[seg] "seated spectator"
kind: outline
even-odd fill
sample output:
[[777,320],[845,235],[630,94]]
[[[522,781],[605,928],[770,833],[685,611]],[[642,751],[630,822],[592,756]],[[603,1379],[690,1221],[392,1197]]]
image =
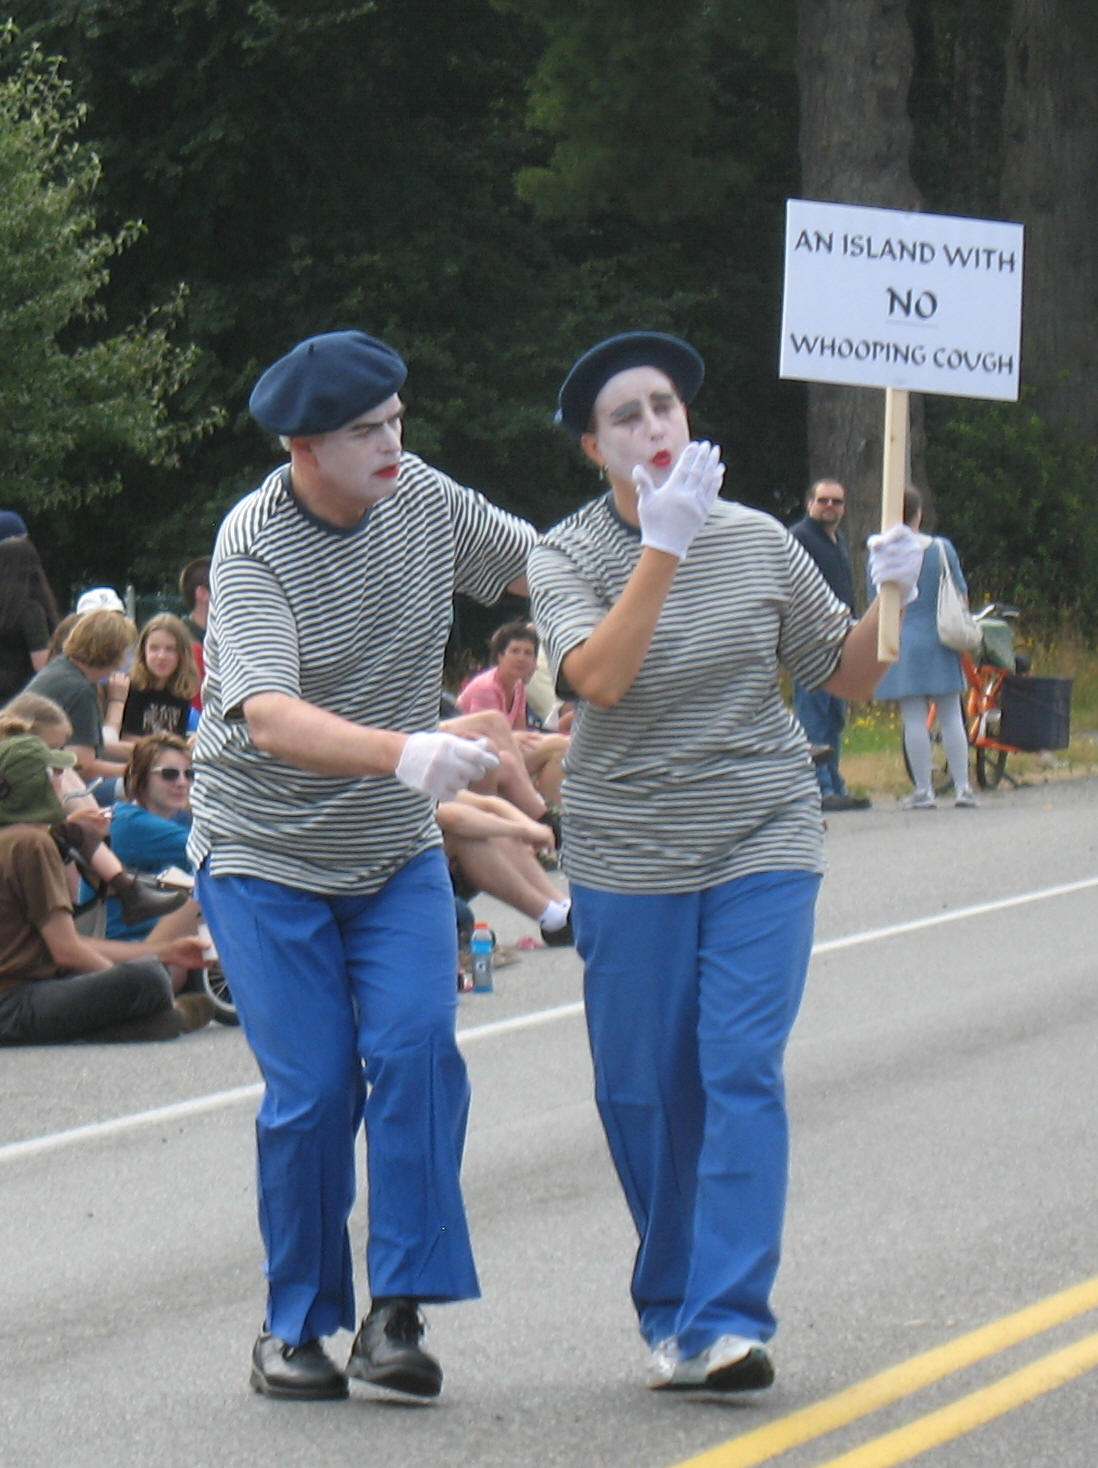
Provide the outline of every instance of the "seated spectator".
[[[180,573],[179,590],[185,613],[183,620],[192,640],[192,648],[200,683],[204,675],[204,640],[210,609],[210,594],[209,577],[212,558],[208,555],[191,560]],[[200,687],[193,700],[193,708],[200,712],[202,705]]]
[[101,680],[108,679],[107,723],[113,716],[120,720],[130,680],[120,672],[138,633],[133,623],[118,611],[98,610],[81,615],[64,642],[63,653],[49,662],[28,682],[26,690],[53,699],[65,710],[73,729],[70,745],[81,777],[88,783],[95,777],[112,778],[124,775],[132,747],[115,742],[105,743],[97,687]]
[[[57,791],[65,814],[63,822],[50,828],[64,860],[75,852],[81,858],[88,884],[86,900],[111,893],[126,922],[144,925],[142,932],[147,932],[155,922],[184,905],[183,894],[162,891],[144,883],[124,867],[117,854],[105,842],[110,826],[110,812],[101,807],[72,767],[64,767],[57,776]],[[51,750],[62,750],[71,737],[71,726],[64,710],[50,699],[25,691],[0,710],[0,740],[25,733],[38,737]],[[70,887],[75,897],[79,885],[73,872]]]
[[571,945],[570,900],[555,887],[539,863],[537,851],[552,851],[555,840],[549,827],[524,815],[506,801],[465,790],[453,800],[439,803],[435,815],[442,832],[456,897],[465,902],[481,891],[509,904],[538,923],[543,941],[550,946]]
[[49,828],[63,821],[64,813],[54,783],[54,772],[67,767],[71,758],[67,751],[53,751],[32,735],[20,735],[0,741],[0,1044],[47,1044],[80,1040],[111,1041],[169,1039],[209,1021],[214,1007],[205,995],[174,995],[166,962],[194,968],[202,963],[202,946],[194,937],[129,944],[83,937],[76,929],[62,860]]
[[502,713],[512,730],[528,773],[545,800],[552,805],[559,804],[564,757],[568,747],[567,734],[547,733],[531,728],[526,699],[526,684],[535,673],[540,639],[531,623],[516,621],[502,625],[493,635],[488,646],[493,665],[468,681],[459,692],[457,702],[462,715],[470,715],[490,710]]
[[11,697],[46,663],[51,635],[59,620],[58,608],[36,549],[25,533],[0,538],[0,703]]
[[[176,734],[158,733],[137,740],[125,780],[125,798],[115,805],[111,825],[111,840],[114,853],[129,869],[154,876],[171,865],[189,873],[191,869],[185,850],[191,823],[189,803],[193,772],[191,755],[187,742]],[[108,900],[107,937],[141,937],[148,931],[148,924],[132,925],[118,904]],[[177,933],[197,931],[199,909],[191,897],[175,916]]]
[[163,731],[183,737],[189,730],[192,699],[198,691],[199,677],[188,632],[181,620],[170,613],[160,613],[151,618],[141,630],[131,671],[129,689],[122,717],[120,735],[124,742],[131,743],[143,736]]
[[47,650],[47,663],[62,654],[64,644],[69,634],[83,615],[74,611],[66,614],[58,623],[51,634]]

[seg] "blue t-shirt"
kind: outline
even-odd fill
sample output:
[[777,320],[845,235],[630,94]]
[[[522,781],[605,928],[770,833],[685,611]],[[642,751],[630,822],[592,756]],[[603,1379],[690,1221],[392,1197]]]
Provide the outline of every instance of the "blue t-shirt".
[[[188,811],[169,818],[156,814],[133,802],[120,802],[115,805],[111,825],[111,847],[126,868],[143,873],[156,874],[174,864],[188,872],[192,869],[185,854],[191,819]],[[107,900],[106,936],[113,939],[143,938],[155,924],[152,919],[131,928],[123,922],[119,901],[112,897]]]

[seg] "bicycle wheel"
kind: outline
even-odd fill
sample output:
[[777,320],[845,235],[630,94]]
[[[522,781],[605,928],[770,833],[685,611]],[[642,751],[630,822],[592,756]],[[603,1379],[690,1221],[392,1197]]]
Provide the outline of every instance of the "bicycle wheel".
[[997,788],[1002,778],[1008,754],[1008,750],[976,747],[976,778],[979,789],[986,790]]
[[229,987],[221,968],[220,963],[215,961],[208,964],[200,972],[200,988],[214,1003],[214,1020],[224,1025],[234,1026],[239,1024],[239,1020]]

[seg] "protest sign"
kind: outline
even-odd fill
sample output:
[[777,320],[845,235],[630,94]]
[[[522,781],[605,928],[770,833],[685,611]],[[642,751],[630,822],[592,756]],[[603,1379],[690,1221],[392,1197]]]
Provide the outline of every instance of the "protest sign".
[[[1023,228],[1019,224],[793,199],[787,201],[783,310],[779,372],[783,378],[886,389],[882,509],[882,530],[899,521],[907,456],[907,393],[911,391],[1015,401],[1019,394],[1023,247]],[[899,606],[894,588],[883,588],[879,650],[882,661],[898,656]]]

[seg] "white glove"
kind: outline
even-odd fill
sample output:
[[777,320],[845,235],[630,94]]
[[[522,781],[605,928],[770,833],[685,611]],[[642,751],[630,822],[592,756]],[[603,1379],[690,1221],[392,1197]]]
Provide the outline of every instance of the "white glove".
[[395,770],[396,778],[411,789],[427,794],[440,801],[451,800],[464,788],[498,766],[499,760],[484,737],[472,740],[442,732],[417,732],[408,737]]
[[684,449],[663,485],[656,489],[645,466],[640,464],[634,467],[632,475],[637,488],[637,503],[642,545],[668,552],[683,560],[695,535],[705,522],[723,481],[725,466],[720,462],[720,448],[705,441],[691,441]]
[[923,562],[924,548],[919,536],[907,525],[899,523],[892,526],[885,532],[869,536],[867,540],[869,577],[878,589],[885,583],[896,583],[901,589],[901,605],[907,606],[918,597],[917,583]]

